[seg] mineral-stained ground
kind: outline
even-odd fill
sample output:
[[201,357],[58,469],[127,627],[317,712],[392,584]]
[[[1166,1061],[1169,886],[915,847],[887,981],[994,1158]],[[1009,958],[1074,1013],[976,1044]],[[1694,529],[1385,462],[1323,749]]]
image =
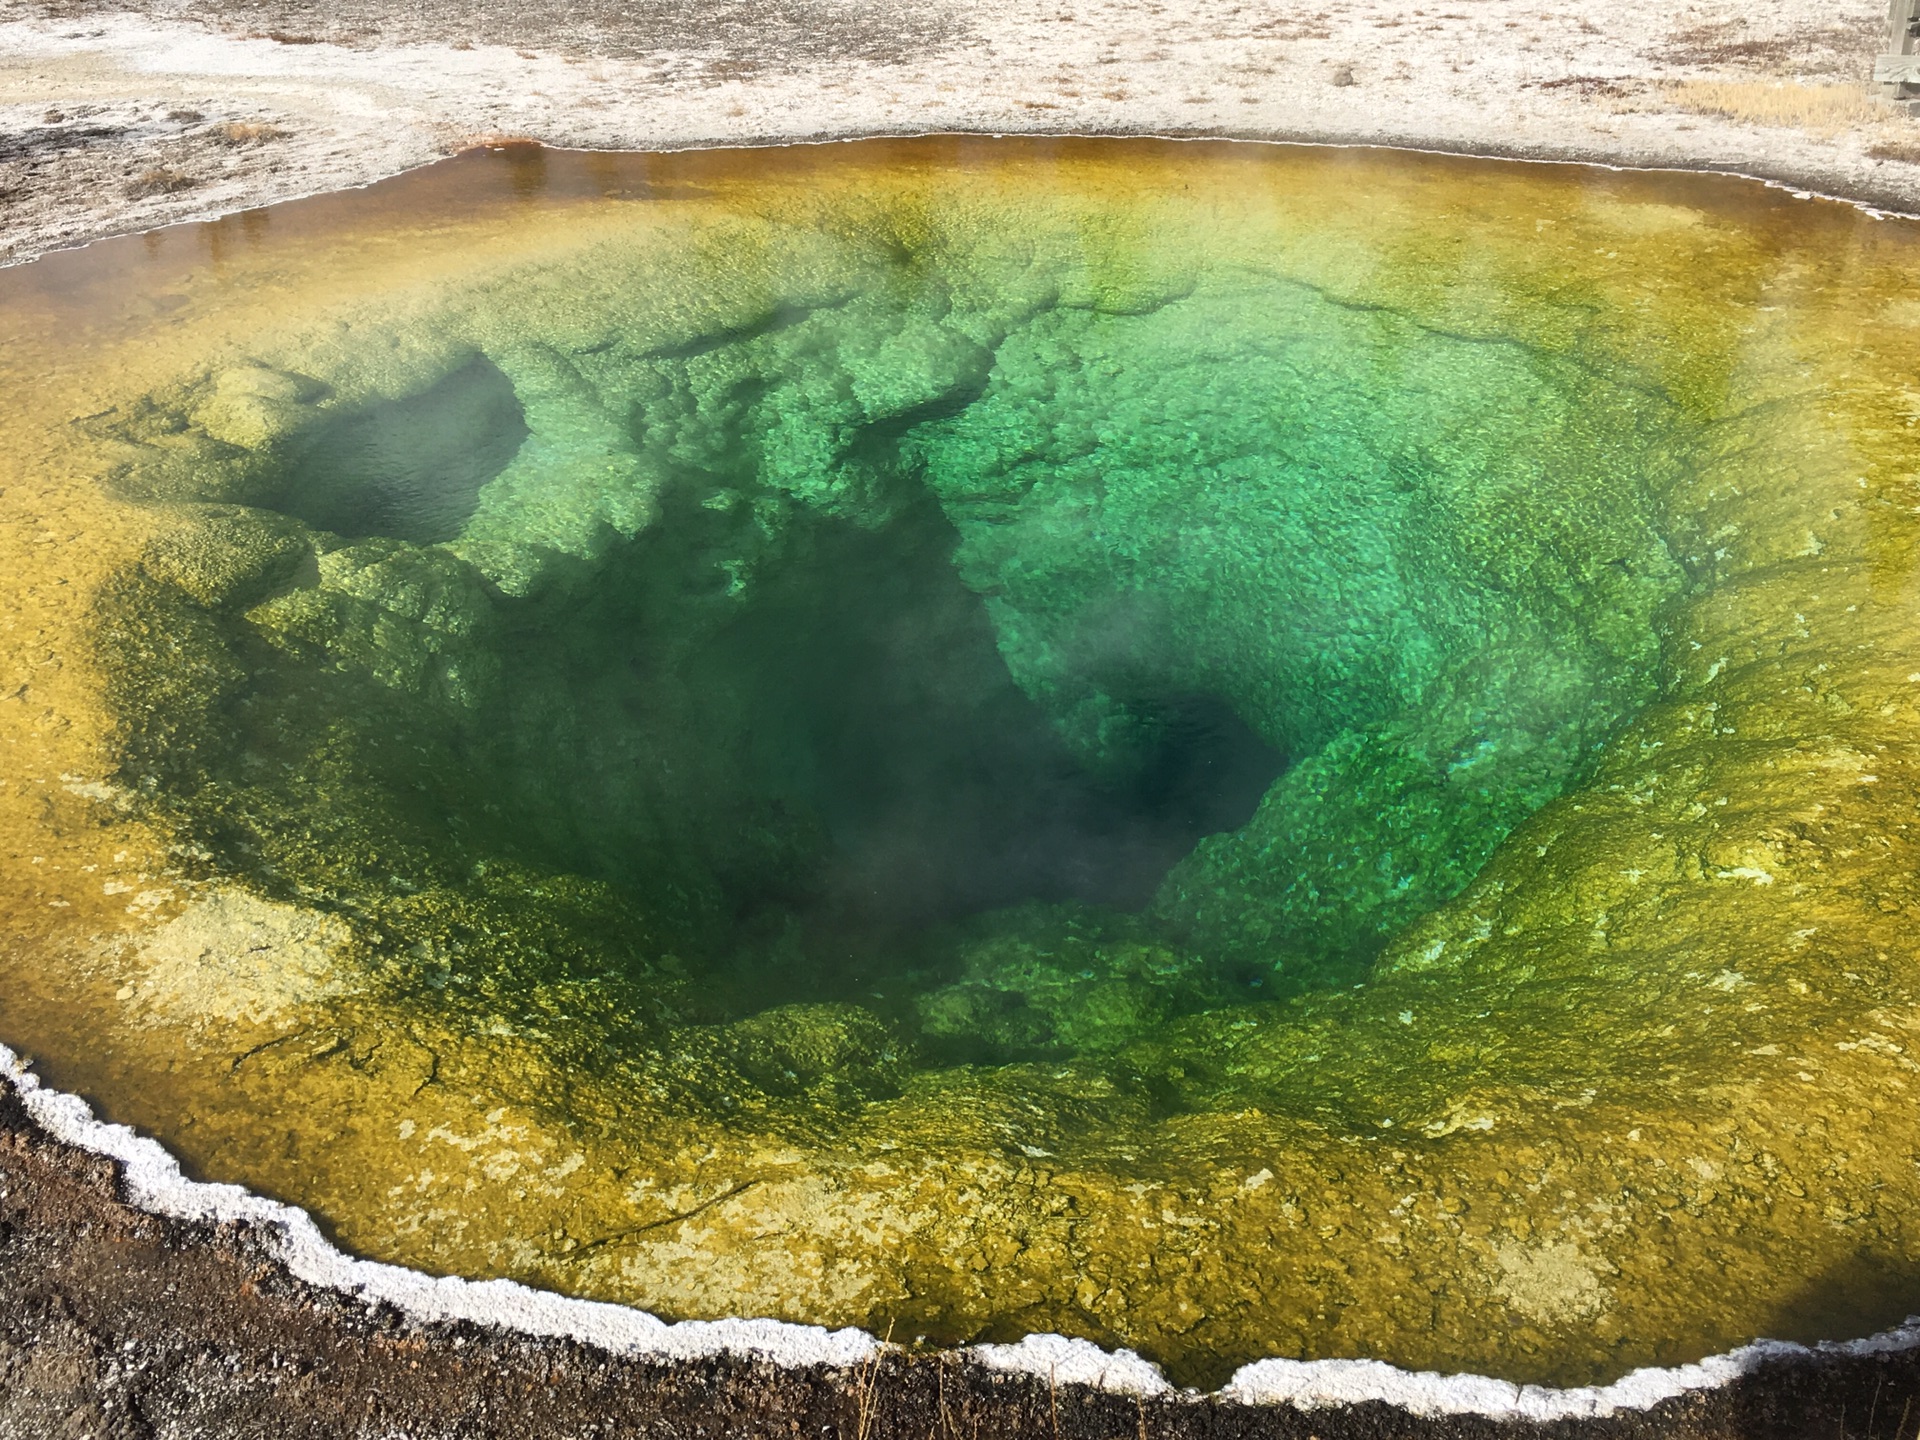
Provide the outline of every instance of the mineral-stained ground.
[[475,156],[381,190],[14,271],[0,297],[9,471],[1,497],[3,1033],[60,1083],[163,1138],[192,1168],[310,1206],[352,1251],[699,1316],[760,1313],[941,1342],[1056,1330],[1139,1350],[1196,1385],[1264,1355],[1347,1356],[1581,1384],[1774,1336],[1864,1334],[1912,1309],[1913,746],[1920,719],[1912,390],[1920,312],[1908,229],[1738,184],[1372,155],[1104,143],[939,141],[750,157]]

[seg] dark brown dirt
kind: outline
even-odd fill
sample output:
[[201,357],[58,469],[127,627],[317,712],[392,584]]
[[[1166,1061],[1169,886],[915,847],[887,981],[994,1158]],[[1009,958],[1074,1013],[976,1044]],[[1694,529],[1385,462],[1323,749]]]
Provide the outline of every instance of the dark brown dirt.
[[1911,1440],[1920,1389],[1920,1353],[1779,1362],[1733,1386],[1665,1403],[1649,1413],[1540,1427],[1470,1418],[1423,1420],[1379,1403],[1313,1413],[1188,1399],[1145,1401],[989,1371],[953,1353],[895,1354],[876,1370],[784,1369],[742,1358],[665,1363],[616,1358],[584,1346],[461,1325],[431,1325],[294,1280],[246,1227],[187,1223],[151,1215],[125,1203],[114,1164],[48,1138],[0,1083],[0,1440],[224,1440],[241,1437],[437,1440],[441,1437],[672,1437],[681,1440],[774,1436],[829,1440],[976,1440],[1031,1436],[1055,1440],[1382,1440],[1386,1437],[1532,1440],[1537,1437],[1711,1437],[1715,1440]]

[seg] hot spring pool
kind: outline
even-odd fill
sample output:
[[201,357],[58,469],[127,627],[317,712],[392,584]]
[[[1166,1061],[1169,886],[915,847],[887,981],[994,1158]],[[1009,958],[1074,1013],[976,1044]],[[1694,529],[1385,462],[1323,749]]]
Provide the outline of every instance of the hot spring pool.
[[0,1033],[54,1081],[158,1136],[196,1172],[303,1204],[358,1254],[696,1316],[769,1315],[939,1343],[1052,1331],[1136,1349],[1197,1385],[1262,1356],[1351,1357],[1579,1384],[1769,1336],[1837,1339],[1916,1311],[1916,777],[1920,719],[1920,255],[1913,226],[1736,182],[1294,147],[932,139],[681,157],[482,152],[364,191],[110,243],[0,273],[0,743]]

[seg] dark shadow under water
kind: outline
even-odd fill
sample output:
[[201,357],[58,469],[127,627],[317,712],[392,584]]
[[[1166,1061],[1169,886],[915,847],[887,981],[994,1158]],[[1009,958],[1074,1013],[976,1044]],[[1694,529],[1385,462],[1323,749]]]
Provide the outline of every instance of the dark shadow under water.
[[[932,500],[919,500],[878,530],[808,513],[789,514],[773,552],[752,556],[745,502],[688,487],[669,499],[660,521],[600,573],[587,597],[544,606],[508,661],[520,687],[564,689],[593,720],[599,757],[579,768],[573,805],[606,805],[606,824],[572,822],[594,852],[582,864],[616,882],[645,857],[591,842],[620,832],[617,791],[632,784],[637,803],[681,816],[724,892],[731,923],[708,955],[764,1004],[811,996],[866,997],[866,987],[901,970],[939,927],[1026,901],[1070,902],[1128,912],[1145,906],[1170,868],[1204,835],[1244,825],[1285,761],[1217,696],[1126,692],[1131,750],[1093,774],[1009,673],[981,596],[966,588],[952,562],[959,536]],[[620,725],[633,736],[616,762],[606,757]],[[553,676],[555,647],[565,650],[562,677]]]
[[488,360],[478,357],[417,395],[374,404],[330,420],[311,438],[304,461],[291,467],[274,507],[350,540],[382,535],[423,545],[457,538],[477,508],[480,490],[509,465],[530,433],[510,379]]

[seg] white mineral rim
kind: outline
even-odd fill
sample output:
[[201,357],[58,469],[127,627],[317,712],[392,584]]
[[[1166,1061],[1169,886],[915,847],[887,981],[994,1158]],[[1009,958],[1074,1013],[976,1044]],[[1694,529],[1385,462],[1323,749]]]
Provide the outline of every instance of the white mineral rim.
[[[239,1185],[189,1180],[165,1147],[125,1125],[101,1122],[82,1098],[45,1086],[15,1051],[0,1043],[0,1072],[35,1123],[56,1140],[111,1159],[121,1167],[127,1200],[149,1213],[191,1222],[245,1222],[265,1235],[269,1252],[299,1279],[371,1303],[389,1304],[419,1322],[467,1321],[535,1336],[571,1339],[619,1356],[683,1360],[727,1354],[750,1356],[788,1367],[852,1367],[888,1348],[868,1332],[745,1318],[669,1323],[637,1308],[562,1296],[506,1280],[471,1281],[353,1257],[331,1245],[305,1210],[253,1194]],[[970,1345],[960,1352],[987,1368],[1135,1396],[1316,1409],[1381,1401],[1423,1418],[1458,1415],[1545,1422],[1639,1412],[1686,1393],[1718,1388],[1773,1363],[1820,1355],[1862,1356],[1920,1349],[1920,1315],[1865,1339],[1809,1346],[1765,1339],[1688,1365],[1641,1368],[1608,1385],[1568,1388],[1516,1384],[1485,1375],[1412,1372],[1374,1360],[1269,1358],[1245,1364],[1212,1396],[1171,1386],[1157,1366],[1129,1350],[1108,1351],[1086,1340],[1050,1334],[1029,1335],[1017,1343]]]

